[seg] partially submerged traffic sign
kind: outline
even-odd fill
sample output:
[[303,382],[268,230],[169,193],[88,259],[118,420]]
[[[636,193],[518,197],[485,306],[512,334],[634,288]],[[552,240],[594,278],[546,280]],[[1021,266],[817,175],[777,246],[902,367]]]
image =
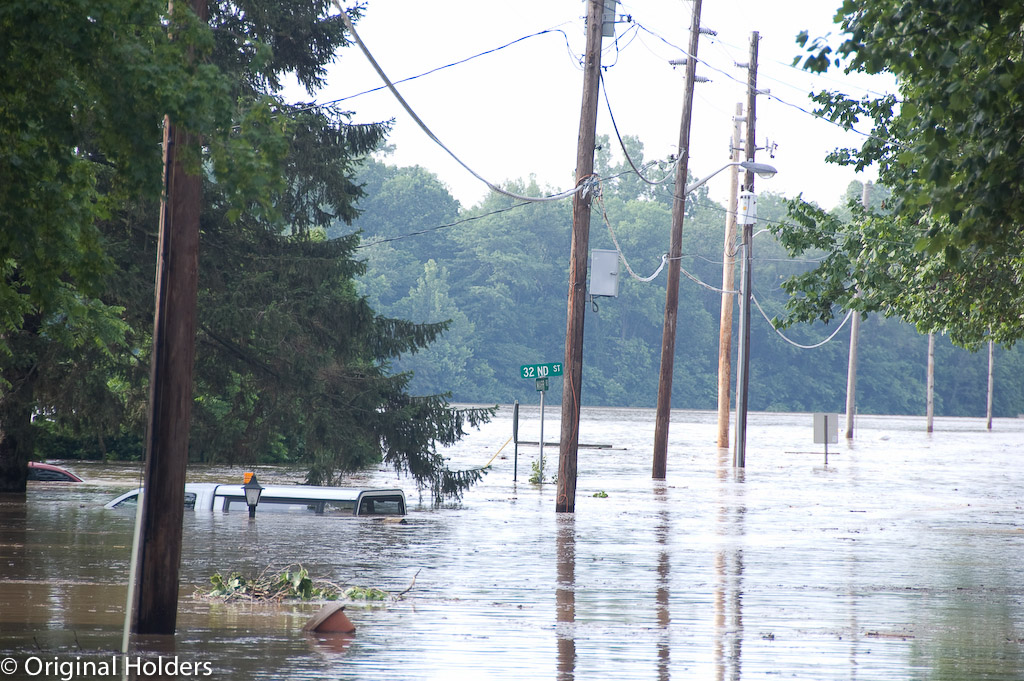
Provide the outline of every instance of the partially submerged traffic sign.
[[545,395],[549,387],[548,377],[563,376],[563,366],[561,362],[554,363],[530,364],[521,365],[520,374],[522,379],[534,379],[536,388],[540,395],[540,427],[539,450],[539,466],[541,482],[543,481],[544,431],[544,417]]
[[838,443],[838,429],[839,417],[837,414],[813,413],[813,432],[814,442],[818,444],[824,443],[825,449],[825,464],[827,467],[828,459],[828,443]]

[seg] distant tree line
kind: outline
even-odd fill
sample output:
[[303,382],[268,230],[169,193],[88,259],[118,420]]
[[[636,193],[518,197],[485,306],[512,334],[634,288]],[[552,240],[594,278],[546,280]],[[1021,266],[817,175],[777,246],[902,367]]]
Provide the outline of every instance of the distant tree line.
[[[427,393],[450,391],[455,402],[481,403],[537,402],[534,383],[519,378],[519,365],[563,360],[571,209],[568,203],[525,203],[494,194],[468,210],[459,206],[436,176],[419,167],[395,167],[380,159],[368,161],[357,176],[367,195],[358,204],[362,212],[350,227],[337,223],[328,233],[335,238],[359,229],[362,242],[356,251],[367,267],[358,284],[376,310],[423,323],[449,322],[445,334],[428,348],[399,360],[395,366],[413,372],[412,388]],[[665,274],[643,284],[620,267],[619,297],[596,299],[586,316],[582,400],[589,405],[652,407],[656,402],[665,296]],[[675,408],[715,409],[720,295],[693,280],[721,288],[726,209],[700,191],[688,197],[682,267],[693,278],[682,278],[673,395]],[[750,406],[754,410],[844,412],[850,335],[847,324],[832,341],[816,349],[800,349],[782,339],[755,307],[752,316]],[[631,268],[642,278],[654,273],[668,249],[672,186],[644,184],[603,139],[596,166],[603,180],[591,227],[591,249],[616,249],[613,236]],[[909,324],[880,315],[868,315],[861,326],[857,404],[860,414],[924,414],[927,338]],[[940,336],[936,356],[936,414],[956,416],[984,416],[986,407],[987,353],[966,351]],[[770,232],[759,233],[754,240],[754,296],[769,317],[785,320],[790,296],[781,286],[793,277],[815,269],[827,254],[813,249],[793,258]],[[1016,379],[1024,365],[1021,352],[996,350],[994,413],[1008,417],[1024,412],[1024,391]],[[761,190],[758,201],[759,230],[794,225],[786,198]],[[831,335],[847,314],[837,306],[829,323],[795,324],[782,332],[794,342],[809,346]],[[830,212],[835,221],[851,220],[862,186],[855,182],[848,189],[849,204]],[[554,190],[526,179],[509,186],[517,192],[541,196]],[[634,163],[642,161],[643,149],[638,140],[626,137]],[[560,384],[554,380],[548,400],[560,400]],[[886,195],[880,187],[873,199],[879,209]]]

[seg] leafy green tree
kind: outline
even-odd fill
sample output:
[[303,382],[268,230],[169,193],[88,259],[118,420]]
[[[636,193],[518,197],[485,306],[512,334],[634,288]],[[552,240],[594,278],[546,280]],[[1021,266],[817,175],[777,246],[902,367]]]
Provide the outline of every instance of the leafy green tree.
[[449,246],[446,226],[457,221],[460,205],[435,176],[420,167],[400,168],[368,158],[358,171],[358,180],[364,195],[357,203],[361,214],[350,225],[336,220],[327,233],[332,238],[358,230],[363,239],[359,251],[369,264],[367,272],[360,279],[361,290],[368,296],[375,308],[386,311],[414,287],[424,265],[423,254],[442,254]]
[[[59,382],[82,371],[84,355],[107,359],[124,347],[126,331],[121,311],[96,299],[111,268],[97,223],[109,217],[126,197],[157,194],[160,187],[160,123],[165,113],[192,129],[206,129],[229,120],[230,108],[218,94],[224,91],[220,74],[185,58],[190,45],[202,52],[204,31],[185,8],[165,18],[166,4],[155,0],[98,2],[59,1],[44,4],[14,0],[0,7],[0,221],[4,226],[0,233],[0,411],[0,491],[22,491],[33,440],[32,416],[47,399],[60,394]],[[169,40],[168,28],[176,32],[179,40]]]
[[[496,401],[510,402],[522,394],[523,382],[519,376],[519,365],[536,362],[559,361],[564,355],[565,316],[571,208],[567,201],[526,203],[493,193],[476,207],[463,215],[464,222],[450,232],[452,254],[446,259],[437,259],[448,267],[451,282],[459,282],[460,291],[456,299],[459,308],[475,326],[481,356],[477,359],[486,359],[495,378]],[[509,189],[519,194],[540,196],[549,193],[531,182],[510,184]]]
[[796,250],[812,245],[834,253],[818,271],[793,284],[805,296],[794,305],[795,318],[828,317],[832,305],[861,310],[878,310],[914,323],[923,332],[948,331],[955,342],[974,349],[989,339],[1011,346],[1024,331],[1017,312],[1023,303],[1019,275],[1024,241],[1018,228],[1024,210],[1018,200],[1024,180],[1019,172],[1024,153],[1017,131],[1024,125],[1024,62],[1021,58],[1021,34],[1024,29],[1024,9],[1015,3],[938,0],[923,6],[898,0],[844,1],[836,16],[845,33],[839,46],[802,34],[800,40],[810,51],[804,66],[818,71],[843,63],[848,71],[893,74],[897,79],[900,95],[853,100],[838,92],[821,92],[816,97],[825,116],[850,127],[867,117],[874,127],[862,148],[837,150],[829,160],[862,168],[876,163],[881,184],[892,190],[891,216],[856,216],[851,226],[843,225],[812,209],[797,208],[800,226],[790,240]]
[[423,274],[407,297],[399,301],[392,310],[402,318],[423,323],[446,322],[446,329],[443,336],[421,351],[400,360],[395,366],[412,374],[411,388],[419,394],[456,394],[474,401],[486,401],[491,385],[487,375],[493,376],[493,369],[487,364],[476,359],[479,349],[476,339],[475,326],[455,304],[450,295],[450,278],[447,269],[438,265],[434,260],[429,260],[423,268]]
[[[387,126],[353,124],[349,113],[328,107],[287,104],[279,95],[282,79],[291,74],[311,92],[322,84],[326,65],[346,43],[342,20],[329,14],[329,2],[314,0],[287,6],[253,0],[215,7],[207,23],[181,8],[167,23],[155,4],[140,6],[134,14],[119,6],[64,3],[87,28],[84,40],[70,41],[73,59],[63,66],[64,52],[45,64],[53,71],[53,111],[33,109],[32,88],[44,82],[15,48],[2,53],[11,63],[3,84],[19,106],[1,111],[3,138],[36,143],[42,167],[79,194],[67,195],[81,219],[62,228],[72,256],[33,270],[32,248],[14,252],[6,231],[0,244],[14,275],[5,288],[23,297],[23,320],[11,317],[3,340],[17,339],[3,376],[20,389],[5,391],[0,479],[15,481],[30,448],[7,416],[14,407],[27,434],[32,413],[41,412],[50,444],[62,437],[104,438],[117,422],[120,436],[137,431],[138,399],[152,318],[152,272],[156,191],[159,187],[159,124],[165,112],[178,124],[204,135],[204,157],[188,161],[205,169],[207,203],[202,218],[200,324],[193,456],[204,458],[286,458],[308,464],[311,483],[333,482],[345,471],[380,460],[411,475],[441,498],[458,494],[481,475],[448,471],[436,450],[488,416],[488,410],[452,410],[442,396],[414,397],[408,393],[409,375],[391,371],[395,358],[421,349],[437,337],[444,324],[418,324],[376,315],[354,287],[363,266],[354,259],[355,237],[325,242],[324,230],[332,221],[351,222],[361,190],[354,181],[355,164],[381,142]],[[67,15],[44,16],[39,28],[21,29],[34,15],[29,3],[16,3],[0,11],[6,45],[31,53],[26,33],[44,47],[46,31],[59,34]],[[18,173],[23,161],[15,154],[4,157],[3,171],[28,187],[39,178]],[[85,326],[86,313],[105,314],[112,329],[105,338],[103,325]],[[156,95],[134,109],[112,96],[130,97]],[[25,283],[64,301],[64,307],[48,303]],[[74,411],[92,395],[106,408]],[[48,208],[36,200],[10,204],[39,211]],[[114,127],[121,117],[132,118],[133,126]],[[55,134],[33,121],[57,123]],[[39,144],[23,132],[38,129]],[[36,390],[20,390],[29,377]],[[14,114],[28,114],[28,125]],[[104,355],[85,351],[95,345]]]

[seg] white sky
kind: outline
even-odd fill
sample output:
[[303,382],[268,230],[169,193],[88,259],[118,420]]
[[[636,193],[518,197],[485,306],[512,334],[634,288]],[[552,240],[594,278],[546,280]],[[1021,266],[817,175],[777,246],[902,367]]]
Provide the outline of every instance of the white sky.
[[[370,0],[356,31],[393,82],[462,60],[548,28],[565,31],[549,33],[397,86],[418,115],[459,158],[493,184],[535,175],[541,185],[563,190],[573,186],[583,78],[578,59],[584,50],[583,0],[518,0],[515,4],[462,0],[432,3],[421,0]],[[767,139],[778,145],[773,159],[761,150],[757,160],[774,164],[780,172],[773,180],[758,179],[756,187],[792,196],[801,193],[828,208],[838,203],[851,179],[874,179],[824,162],[825,154],[839,146],[860,146],[864,138],[817,119],[778,100],[812,110],[807,92],[829,87],[861,98],[869,87],[877,93],[892,87],[891,81],[845,77],[840,70],[816,77],[788,66],[800,51],[794,37],[805,28],[814,36],[839,32],[831,20],[841,0],[704,0],[701,25],[719,35],[701,37],[698,74],[713,80],[696,86],[691,137],[690,173],[699,178],[726,164],[736,102],[746,102],[746,71],[732,64],[748,61],[751,31],[760,31],[758,86],[773,95],[757,97],[757,136],[759,147]],[[620,133],[641,137],[648,161],[677,152],[685,69],[668,65],[688,47],[692,3],[685,0],[621,0],[616,14],[631,15],[639,30],[626,21],[617,25],[618,53],[613,38],[604,38],[605,83]],[[466,208],[478,203],[489,190],[423,134],[387,90],[353,96],[383,84],[356,46],[344,52],[330,72],[327,87],[316,96],[321,102],[342,98],[359,121],[396,120],[390,141],[397,149],[387,162],[405,166],[420,165],[436,173]],[[612,138],[615,158],[621,158],[603,96],[596,131]],[[712,197],[723,202],[727,193],[727,172],[709,182]]]

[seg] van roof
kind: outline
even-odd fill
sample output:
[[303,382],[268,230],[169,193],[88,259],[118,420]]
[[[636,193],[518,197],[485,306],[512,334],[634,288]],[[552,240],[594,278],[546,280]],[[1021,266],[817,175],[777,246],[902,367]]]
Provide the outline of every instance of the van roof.
[[[318,506],[322,509],[325,504],[340,504],[345,507],[351,507],[367,499],[400,498],[400,514],[405,514],[405,498],[403,490],[396,488],[352,488],[299,485],[265,485],[262,490],[259,504],[292,504]],[[196,501],[195,509],[226,508],[231,501],[244,500],[245,496],[244,486],[240,484],[196,483],[186,483],[184,492]],[[127,502],[133,502],[142,494],[142,488],[136,488],[121,495],[106,504],[105,508],[116,508]],[[224,500],[222,504],[218,499]]]

